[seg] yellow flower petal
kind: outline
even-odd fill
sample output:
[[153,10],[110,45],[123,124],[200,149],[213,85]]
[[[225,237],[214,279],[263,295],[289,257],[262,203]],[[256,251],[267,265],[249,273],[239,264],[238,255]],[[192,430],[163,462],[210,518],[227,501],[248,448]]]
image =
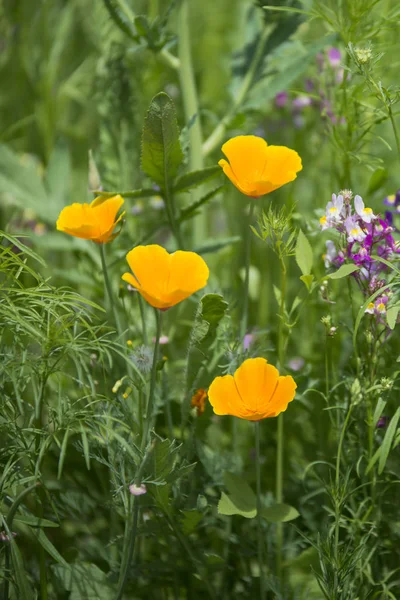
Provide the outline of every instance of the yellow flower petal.
[[60,214],[56,224],[57,229],[75,237],[91,240],[98,243],[106,243],[112,239],[112,234],[116,224],[118,223],[122,216],[116,221],[116,216],[118,211],[124,202],[123,198],[119,195],[107,199],[102,197],[96,198],[90,205],[86,203],[82,204],[75,203],[64,208]]
[[163,247],[156,245],[138,246],[127,254],[127,261],[133,273],[133,276],[128,273],[124,274],[123,279],[135,287],[139,292],[150,304],[156,308],[164,309],[169,308],[177,304],[205,286],[208,280],[209,272],[207,265],[201,257],[193,252],[178,251],[170,255]]
[[297,152],[284,146],[269,146],[264,139],[256,136],[238,136],[231,139],[222,146],[222,150],[229,162],[222,158],[218,163],[231,181],[243,194],[253,197],[258,197],[270,193],[285,184],[295,179],[302,166],[301,160]]
[[242,403],[242,401],[237,389],[233,376],[229,375],[215,378],[208,391],[208,397],[213,409],[214,413],[218,415],[230,415],[245,419],[248,412]]
[[273,366],[268,364],[265,358],[254,358],[245,360],[236,371],[233,377],[229,375],[215,378],[209,389],[209,399],[215,413],[219,415],[229,414],[246,420],[257,421],[264,418],[276,416],[287,409],[288,403],[295,397],[296,384],[291,376],[279,376],[278,370]]

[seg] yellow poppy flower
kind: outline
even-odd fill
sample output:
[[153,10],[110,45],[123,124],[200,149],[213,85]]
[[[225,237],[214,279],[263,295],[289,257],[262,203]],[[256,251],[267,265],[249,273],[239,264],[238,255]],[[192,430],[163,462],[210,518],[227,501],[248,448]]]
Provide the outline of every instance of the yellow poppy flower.
[[197,254],[193,252],[179,251],[170,254],[162,247],[158,245],[150,245],[146,246],[138,246],[129,252],[126,257],[133,274],[125,273],[121,278],[135,288],[149,304],[156,308],[165,310],[177,304],[205,286],[209,275],[209,270],[204,260]]
[[97,197],[91,204],[83,203],[85,204],[74,203],[64,208],[60,214],[56,224],[57,230],[62,231],[72,236],[93,241],[97,243],[107,243],[111,241],[116,237],[112,234],[116,225],[122,218],[125,213],[122,213],[116,221],[116,216],[124,201],[120,194],[109,198]]
[[222,151],[229,160],[221,159],[218,164],[222,167],[225,174],[230,180],[243,194],[255,198],[265,195],[296,179],[298,172],[302,170],[302,164],[301,159],[297,152],[284,146],[269,146],[263,138],[251,135],[233,137],[222,146]]
[[287,409],[288,405],[294,398],[297,385],[291,376],[279,376],[278,370],[263,358],[252,358],[244,361],[234,374],[215,378],[208,390],[208,397],[216,415],[232,415],[246,420],[255,421],[270,417],[275,417]]

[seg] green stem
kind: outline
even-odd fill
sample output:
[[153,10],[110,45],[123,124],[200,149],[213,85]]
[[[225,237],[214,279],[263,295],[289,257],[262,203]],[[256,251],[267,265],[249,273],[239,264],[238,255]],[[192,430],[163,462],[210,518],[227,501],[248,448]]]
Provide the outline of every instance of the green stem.
[[388,112],[392,127],[396,143],[397,151],[399,159],[400,159],[400,140],[399,135],[395,121],[392,110],[391,106],[389,104],[388,108]]
[[260,578],[260,600],[264,600],[265,596],[264,564],[263,557],[263,539],[262,516],[261,487],[261,474],[260,451],[260,423],[258,420],[255,424],[255,435],[256,455],[255,459],[256,465],[256,497],[258,540],[258,558]]
[[170,513],[164,513],[167,520],[175,534],[185,552],[186,556],[190,559],[193,564],[194,569],[197,571],[200,576],[200,580],[204,582],[208,592],[208,597],[214,600],[216,600],[217,596],[208,576],[206,572],[199,568],[199,561],[193,552],[191,547],[185,536],[183,534]]
[[251,63],[248,71],[237,94],[235,95],[235,99],[227,113],[204,143],[202,148],[204,157],[212,152],[221,142],[232,119],[242,104],[252,84],[261,59],[263,55],[266,41],[272,29],[265,27],[261,35]]
[[[287,272],[284,258],[280,255],[281,281],[281,297],[279,315],[278,348],[279,365],[281,373],[284,369],[285,357],[285,346],[284,323],[286,295],[287,279]],[[278,504],[283,503],[283,477],[284,431],[284,416],[282,412],[277,419],[277,446],[276,469],[276,500]],[[282,574],[282,557],[283,535],[283,523],[279,522],[276,527],[276,563],[277,575],[281,580]]]
[[132,521],[129,531],[129,541],[127,547],[127,551],[122,558],[121,563],[121,571],[120,580],[117,593],[115,600],[121,600],[127,581],[129,572],[129,568],[131,564],[135,546],[137,535],[139,511],[139,497],[134,496],[133,500]]
[[144,416],[144,428],[141,443],[141,450],[143,454],[148,442],[148,438],[153,416],[157,369],[158,355],[162,324],[162,311],[155,309],[156,325],[156,336],[154,348],[149,395]]
[[[180,63],[179,76],[184,108],[185,120],[187,126],[192,123],[189,130],[190,151],[189,164],[190,170],[201,170],[204,166],[204,162],[202,148],[203,138],[200,115],[200,111],[193,66],[191,52],[189,20],[189,0],[182,0],[180,8],[178,12],[178,33],[179,43],[178,52]],[[203,210],[200,215],[196,217],[195,224],[195,243],[198,244],[206,237],[206,212]],[[193,202],[200,198],[201,188],[193,191]]]
[[251,231],[250,226],[253,218],[255,205],[254,201],[250,201],[249,212],[244,236],[245,252],[245,274],[244,287],[243,310],[240,329],[240,341],[242,345],[247,330],[248,322],[249,294],[249,281],[250,273],[251,251]]
[[340,466],[344,437],[350,418],[353,407],[351,403],[342,428],[338,446],[338,451],[336,461],[335,484],[336,491],[335,506],[335,544],[334,548],[336,569],[338,565],[339,532],[340,526],[340,509],[339,498],[340,470]]
[[138,299],[141,318],[142,326],[142,335],[143,343],[146,347],[148,344],[148,339],[146,321],[145,307],[145,303],[143,298],[141,294],[137,294]]
[[99,244],[101,260],[104,281],[109,302],[112,312],[114,320],[117,330],[120,335],[122,331],[121,326],[119,319],[117,308],[115,304],[111,284],[109,279],[106,261],[105,252],[105,244]]

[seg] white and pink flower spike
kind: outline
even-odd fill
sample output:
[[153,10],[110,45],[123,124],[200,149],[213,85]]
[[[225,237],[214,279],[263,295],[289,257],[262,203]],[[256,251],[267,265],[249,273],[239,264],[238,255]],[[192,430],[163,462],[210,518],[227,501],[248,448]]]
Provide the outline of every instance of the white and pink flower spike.
[[361,197],[362,196],[356,195],[354,199],[354,205],[356,213],[357,213],[362,220],[366,223],[371,223],[372,220],[376,219],[376,217],[373,213],[372,209],[370,208],[365,207],[365,205]]
[[349,243],[356,242],[361,242],[366,238],[366,233],[362,229],[356,220],[356,216],[351,216],[346,218],[344,222],[347,234],[347,240]]
[[344,208],[344,199],[342,195],[335,196],[337,195],[332,193],[332,198],[331,202],[328,202],[326,209],[326,218],[328,222],[341,222],[344,216],[343,206]]

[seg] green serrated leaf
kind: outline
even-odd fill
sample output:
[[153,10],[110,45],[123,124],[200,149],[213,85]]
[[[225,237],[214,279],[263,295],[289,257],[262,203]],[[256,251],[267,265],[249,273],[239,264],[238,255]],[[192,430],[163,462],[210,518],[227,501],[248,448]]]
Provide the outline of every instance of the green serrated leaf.
[[359,267],[355,265],[345,264],[338,269],[338,270],[333,273],[329,274],[324,277],[329,278],[334,280],[339,279],[340,279],[349,275],[359,270]]
[[396,433],[397,427],[400,417],[400,408],[398,408],[394,415],[391,419],[384,438],[380,448],[379,462],[378,467],[378,474],[381,475],[385,467],[386,463],[392,444],[394,438]]
[[295,254],[296,261],[303,275],[310,275],[313,263],[313,253],[312,248],[307,238],[301,230],[299,230],[297,241],[296,245]]
[[173,188],[174,192],[183,192],[196,187],[218,174],[222,172],[220,167],[218,165],[212,166],[199,170],[189,172],[184,174],[176,179],[175,183]]
[[154,97],[151,103],[145,119],[142,136],[142,169],[148,176],[165,190],[170,188],[173,180],[176,176],[183,159],[183,155],[179,138],[179,131],[174,104],[169,96],[162,91]]
[[178,222],[182,222],[190,218],[196,214],[196,210],[206,203],[220,191],[225,185],[221,185],[216,188],[212,190],[188,206],[182,209],[177,220]]
[[278,522],[285,522],[293,520],[300,516],[298,511],[293,507],[289,505],[281,503],[283,504],[276,504],[262,509],[262,514],[265,519],[271,522],[277,523]]

